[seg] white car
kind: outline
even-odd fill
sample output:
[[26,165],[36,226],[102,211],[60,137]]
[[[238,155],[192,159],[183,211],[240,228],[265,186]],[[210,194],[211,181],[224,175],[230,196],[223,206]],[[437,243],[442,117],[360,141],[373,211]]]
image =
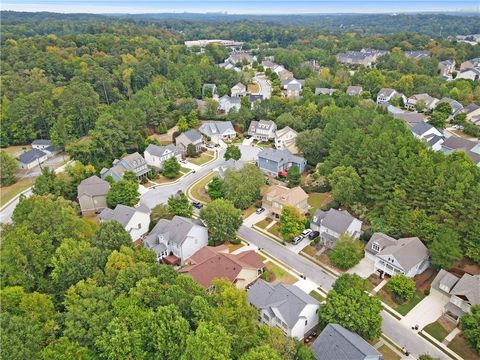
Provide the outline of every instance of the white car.
[[302,237],[305,237],[309,235],[312,231],[312,229],[308,229],[304,230],[301,234]]

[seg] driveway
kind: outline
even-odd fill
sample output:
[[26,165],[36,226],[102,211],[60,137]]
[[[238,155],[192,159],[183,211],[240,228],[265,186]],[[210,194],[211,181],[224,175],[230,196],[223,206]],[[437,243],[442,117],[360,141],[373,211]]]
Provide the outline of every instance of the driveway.
[[308,294],[312,291],[318,288],[317,284],[312,281],[308,279],[299,279],[294,285],[301,289],[303,291]]
[[374,273],[374,262],[371,260],[364,257],[359,263],[352,268],[347,271],[347,272],[352,274],[356,274],[365,279],[369,277],[370,275]]
[[255,224],[265,219],[267,215],[267,211],[264,211],[260,214],[254,213],[252,214],[243,221],[243,225],[248,227],[252,227]]
[[312,242],[308,237],[305,237],[301,242],[295,245],[294,245],[291,243],[287,243],[286,247],[291,251],[297,254]]
[[443,313],[444,306],[448,303],[448,299],[447,299],[439,293],[435,291],[433,291],[413,308],[400,322],[410,327],[417,325],[419,325],[419,329],[421,329],[427,325],[437,320]]
[[242,155],[240,160],[243,162],[252,162],[257,160],[258,156],[258,154],[262,149],[258,147],[250,145],[249,145],[242,144],[238,146],[240,150]]
[[247,146],[251,146],[254,140],[254,138],[252,137],[248,138],[249,139],[245,138],[242,143],[242,145]]

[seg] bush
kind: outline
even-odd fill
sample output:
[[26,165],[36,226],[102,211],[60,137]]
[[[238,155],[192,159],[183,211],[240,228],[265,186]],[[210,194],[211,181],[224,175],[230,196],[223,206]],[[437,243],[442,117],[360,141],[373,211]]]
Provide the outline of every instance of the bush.
[[264,271],[260,277],[262,279],[268,282],[272,281],[271,280],[271,276],[272,277],[270,272],[267,270],[265,271]]
[[234,239],[231,239],[230,242],[232,244],[236,244],[234,245],[239,244],[241,243],[241,241],[238,237]]
[[424,290],[424,295],[427,296],[430,294],[430,288],[428,288]]
[[395,302],[402,303],[408,301],[412,299],[416,289],[415,287],[415,283],[413,279],[409,278],[402,274],[399,274],[392,277],[387,284],[387,289],[393,293],[395,298]]
[[353,239],[344,233],[336,242],[333,248],[328,255],[333,264],[338,267],[345,270],[350,268],[354,266],[359,263],[363,256],[364,245],[359,240]]

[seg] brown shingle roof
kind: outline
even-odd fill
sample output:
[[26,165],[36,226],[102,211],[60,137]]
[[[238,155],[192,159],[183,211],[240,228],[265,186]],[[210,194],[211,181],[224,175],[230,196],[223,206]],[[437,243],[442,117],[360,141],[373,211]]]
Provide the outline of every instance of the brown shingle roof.
[[300,203],[308,199],[308,196],[303,189],[299,186],[291,189],[280,185],[272,185],[268,190],[265,196],[272,197],[272,200],[277,202],[283,205],[287,205],[295,207]]

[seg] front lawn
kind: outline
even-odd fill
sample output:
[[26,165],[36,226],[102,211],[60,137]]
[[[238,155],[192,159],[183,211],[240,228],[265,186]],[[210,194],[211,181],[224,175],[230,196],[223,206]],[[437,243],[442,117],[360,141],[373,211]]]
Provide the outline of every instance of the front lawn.
[[271,283],[280,281],[287,284],[293,284],[299,280],[285,270],[270,261],[265,264],[266,269],[264,274],[262,274],[262,278],[266,281],[271,282]]
[[14,145],[16,146],[11,146],[4,148],[1,149],[1,151],[3,151],[10,155],[14,156],[15,157],[21,154],[22,153],[27,151],[31,149],[31,146],[29,145]]
[[151,187],[156,185],[157,184],[162,184],[169,183],[175,181],[184,175],[192,171],[191,170],[191,169],[185,167],[181,167],[178,176],[171,178],[166,177],[161,174],[157,174],[159,175],[154,179],[150,181],[150,185],[147,184],[146,187]]
[[205,188],[210,181],[218,174],[215,173],[211,173],[193,185],[190,191],[192,197],[197,200],[204,202],[210,202],[211,200],[207,193]]
[[426,326],[423,330],[432,336],[440,342],[442,342],[448,334],[448,331],[437,321]]
[[318,209],[324,206],[330,202],[332,201],[332,195],[329,193],[312,193],[308,194],[308,203],[311,207],[310,212],[312,214]]
[[377,294],[381,299],[385,303],[402,315],[404,316],[420,302],[425,297],[424,293],[417,290],[414,294],[413,298],[409,301],[402,304],[398,304],[394,299],[394,297],[392,293],[386,289],[386,284]]
[[213,159],[214,157],[213,153],[209,151],[207,151],[202,153],[197,157],[189,157],[187,160],[192,163],[196,165],[200,166]]
[[318,291],[313,290],[308,294],[311,296],[315,299],[320,302],[323,302],[325,299],[326,298],[317,292]]
[[315,257],[317,251],[315,247],[310,245],[308,245],[302,249],[302,253],[303,252],[310,256]]
[[245,219],[247,218],[254,213],[255,213],[255,212],[257,208],[253,205],[250,206],[250,207],[244,210],[243,211],[243,219]]
[[266,218],[262,220],[255,224],[255,226],[256,226],[262,229],[266,229],[264,228],[269,225],[272,221],[272,219],[268,218]]
[[394,352],[390,347],[385,344],[378,348],[378,350],[383,356],[383,360],[399,360],[402,358]]
[[24,178],[9,186],[0,187],[0,206],[2,206],[19,194],[23,191],[34,185],[35,181],[35,178]]
[[449,343],[448,348],[449,348],[453,351],[459,355],[465,360],[478,360],[479,358],[479,354],[472,349],[467,343],[465,338],[462,333],[460,333]]
[[240,242],[239,244],[233,244],[229,242],[228,242],[224,244],[228,247],[229,253],[232,253],[237,250],[243,247],[244,245],[244,244]]

